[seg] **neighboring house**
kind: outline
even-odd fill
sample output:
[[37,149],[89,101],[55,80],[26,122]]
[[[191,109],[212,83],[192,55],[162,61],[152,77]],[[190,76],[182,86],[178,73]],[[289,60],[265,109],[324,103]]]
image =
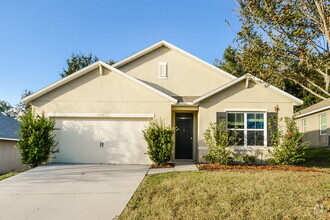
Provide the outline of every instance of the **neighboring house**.
[[296,113],[295,112],[295,117],[298,128],[299,127],[300,131],[305,133],[305,140],[310,142],[311,147],[330,147],[330,100],[325,100],[320,102],[302,110]]
[[238,134],[243,140],[237,148],[240,152],[255,154],[261,159],[267,158],[269,142],[267,127],[267,118],[274,113],[274,107],[278,105],[281,110],[279,116],[293,116],[293,106],[303,104],[301,100],[248,74],[238,78],[184,51],[165,41],[161,41],[111,66],[101,61],[95,63],[34,93],[22,100],[26,103],[30,103],[37,113],[45,112],[47,116],[56,120],[56,135],[60,152],[52,161],[70,163],[96,163],[137,164],[150,163],[147,153],[147,147],[141,131],[153,119],[162,119],[166,124],[179,127],[175,137],[175,145],[173,151],[173,159],[200,161],[200,154],[206,154],[208,149],[205,143],[203,135],[211,122],[216,122],[222,119],[229,121],[229,128],[238,127]]
[[4,115],[0,113],[0,174],[9,172],[13,170],[19,169],[25,167],[25,166],[21,164],[21,160],[20,153],[16,148],[15,146],[20,138],[17,134],[15,133],[19,131],[20,127],[20,123],[14,119]]

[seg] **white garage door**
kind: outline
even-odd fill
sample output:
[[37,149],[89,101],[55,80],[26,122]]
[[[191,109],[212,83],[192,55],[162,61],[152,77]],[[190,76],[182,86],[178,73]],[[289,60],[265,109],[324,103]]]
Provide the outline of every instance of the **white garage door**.
[[99,163],[122,164],[150,164],[151,162],[147,154],[147,144],[143,138],[142,130],[150,122],[147,120],[135,119],[56,119],[56,127],[56,138],[60,152],[54,155],[57,157],[52,159],[52,162],[71,163]]

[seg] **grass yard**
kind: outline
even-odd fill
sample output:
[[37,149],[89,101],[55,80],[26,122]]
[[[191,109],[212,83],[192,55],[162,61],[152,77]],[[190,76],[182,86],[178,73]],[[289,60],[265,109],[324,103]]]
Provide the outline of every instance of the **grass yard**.
[[7,178],[11,177],[27,170],[29,169],[21,169],[19,170],[14,171],[4,174],[0,174],[0,181]]
[[237,172],[227,171],[216,172],[202,171],[197,172],[175,172],[156,175],[148,175],[144,180],[123,212],[118,219],[330,219],[329,205],[330,199],[330,174],[326,173],[315,173],[284,171]]
[[308,148],[305,150],[305,154],[304,157],[305,161],[298,165],[301,165],[299,166],[311,167],[320,169],[328,171],[330,171],[330,150],[323,148]]

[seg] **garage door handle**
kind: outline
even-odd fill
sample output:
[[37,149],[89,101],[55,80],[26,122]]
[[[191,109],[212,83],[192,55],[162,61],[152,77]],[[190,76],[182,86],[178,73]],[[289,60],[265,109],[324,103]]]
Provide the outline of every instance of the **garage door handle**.
[[100,148],[103,148],[104,146],[104,142],[100,142]]

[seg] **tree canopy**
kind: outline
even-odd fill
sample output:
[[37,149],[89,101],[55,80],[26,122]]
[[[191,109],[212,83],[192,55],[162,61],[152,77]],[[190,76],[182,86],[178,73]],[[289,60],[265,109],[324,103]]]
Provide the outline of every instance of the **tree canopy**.
[[[73,53],[70,58],[66,60],[67,65],[66,69],[63,69],[63,72],[59,74],[63,78],[72,74],[98,61],[99,61],[98,57],[91,54],[85,55],[81,53],[77,54]],[[115,62],[113,59],[109,59],[108,64],[111,65],[115,64]]]
[[[329,91],[330,79],[330,53],[329,49],[330,43],[330,2],[325,0],[247,0],[237,0],[238,6],[238,12],[242,26],[236,40],[238,44],[236,52],[229,49],[228,54],[232,55],[237,52],[239,63],[239,68],[244,67],[242,72],[246,73],[250,73],[264,80],[281,88],[285,88],[287,80],[293,82],[319,99],[327,99],[330,95]],[[222,68],[230,70],[232,66],[221,64]]]
[[86,67],[91,64],[98,61],[99,60],[95,55],[94,57],[91,53],[87,55],[85,55],[81,53],[77,54],[73,53],[70,58],[66,60],[67,65],[67,69],[63,69],[63,72],[59,75],[63,78],[70,75],[75,72],[78,71],[83,68]]
[[[9,103],[5,101],[0,101],[0,113],[1,113],[7,116],[11,117],[15,119],[19,119],[21,115],[25,114],[29,109],[30,107],[31,106],[22,102],[18,103],[17,105],[13,106]],[[29,90],[24,90],[21,96],[21,100],[22,99],[32,94],[33,92]]]

